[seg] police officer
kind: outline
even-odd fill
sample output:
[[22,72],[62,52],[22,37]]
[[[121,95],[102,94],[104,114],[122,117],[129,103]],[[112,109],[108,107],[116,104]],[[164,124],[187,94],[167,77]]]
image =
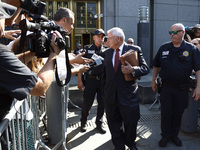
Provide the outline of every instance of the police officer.
[[[86,127],[85,127],[87,120],[88,115],[94,101],[95,96],[97,93],[97,100],[98,104],[96,120],[96,124],[97,128],[101,134],[107,133],[106,132],[102,127],[102,122],[101,120],[103,116],[104,112],[104,104],[102,98],[101,78],[102,69],[102,65],[98,65],[100,66],[95,67],[91,70],[84,74],[84,86],[81,77],[79,73],[78,80],[78,86],[79,90],[83,91],[83,87],[85,86],[83,96],[83,102],[81,118],[81,131],[84,132],[86,131]],[[105,35],[104,31],[102,29],[99,29],[95,30],[93,38],[94,42],[93,44],[84,46],[85,53],[86,54],[82,57],[91,58],[94,53],[101,56],[102,55],[102,51],[106,49],[105,48],[102,44],[103,42],[103,38]]]
[[200,59],[200,54],[197,48],[193,45],[189,43],[184,40],[185,29],[182,23],[177,23],[172,26],[170,31],[169,31],[171,42],[166,43],[160,47],[153,61],[153,69],[152,88],[155,93],[156,89],[156,78],[158,73],[162,80],[162,84],[160,96],[161,104],[161,134],[162,138],[159,142],[159,146],[166,147],[169,140],[171,140],[176,146],[181,147],[182,143],[178,137],[178,133],[179,133],[182,115],[188,103],[189,78],[193,68],[196,73],[197,81],[197,86],[193,93],[193,97],[198,100],[200,96],[200,82],[199,84],[200,76],[200,64],[199,57]]

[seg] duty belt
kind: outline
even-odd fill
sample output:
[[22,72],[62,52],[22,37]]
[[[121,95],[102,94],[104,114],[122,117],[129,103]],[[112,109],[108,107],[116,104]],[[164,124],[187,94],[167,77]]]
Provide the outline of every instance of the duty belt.
[[86,77],[86,78],[90,79],[88,78],[93,79],[100,80],[101,78],[101,76],[95,76],[87,74]]
[[189,84],[188,83],[180,84],[176,84],[163,81],[162,80],[162,85],[164,85],[170,87],[178,88],[179,89],[184,90],[189,88]]

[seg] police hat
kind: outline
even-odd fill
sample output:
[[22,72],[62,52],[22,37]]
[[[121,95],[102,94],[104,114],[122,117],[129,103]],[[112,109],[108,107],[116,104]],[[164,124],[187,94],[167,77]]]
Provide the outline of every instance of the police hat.
[[3,2],[1,2],[1,0],[0,1],[0,19],[4,19],[12,17],[12,16],[15,12],[17,8],[13,6]]
[[103,34],[105,37],[105,33],[104,30],[100,29],[96,29],[94,32],[94,36],[95,35]]

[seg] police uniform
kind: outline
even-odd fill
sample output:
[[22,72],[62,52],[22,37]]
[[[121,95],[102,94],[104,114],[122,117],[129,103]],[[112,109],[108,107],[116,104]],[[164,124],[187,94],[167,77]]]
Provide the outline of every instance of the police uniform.
[[191,74],[193,69],[196,71],[200,70],[200,63],[199,59],[200,57],[200,53],[197,48],[193,45],[189,43],[184,40],[181,45],[181,46],[177,48],[173,46],[173,42],[168,42],[161,46],[158,52],[153,61],[153,67],[160,67],[159,75],[162,80],[162,86],[160,95],[161,105],[161,127],[162,137],[167,139],[177,137],[180,129],[181,119],[185,108],[187,107],[188,101],[189,78]]
[[[85,79],[84,83],[85,87],[83,94],[84,101],[83,102],[82,111],[81,122],[81,126],[85,126],[89,112],[93,104],[96,93],[97,93],[97,100],[98,104],[96,120],[96,124],[99,128],[100,127],[102,123],[101,120],[102,116],[103,118],[104,110],[104,105],[102,97],[102,88],[101,81],[102,65],[100,65],[98,66],[93,68],[84,74],[84,79]],[[95,52],[98,55],[102,56],[102,53],[105,48],[104,46],[98,47],[97,48],[95,44],[91,44],[93,45],[88,45],[84,47],[85,51],[85,55],[83,57],[89,58],[90,59]]]

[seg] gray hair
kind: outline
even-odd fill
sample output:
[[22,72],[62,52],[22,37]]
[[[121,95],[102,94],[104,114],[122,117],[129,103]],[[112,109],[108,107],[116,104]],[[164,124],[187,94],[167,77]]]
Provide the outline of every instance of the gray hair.
[[64,16],[67,20],[68,22],[70,18],[73,18],[74,20],[74,14],[70,9],[62,7],[60,7],[57,11],[54,16],[54,21],[60,21]]
[[122,40],[125,41],[125,35],[122,29],[118,27],[113,27],[115,28],[111,28],[111,29],[107,31],[107,34],[111,32],[113,35],[114,36],[116,37],[117,36],[121,37]]

